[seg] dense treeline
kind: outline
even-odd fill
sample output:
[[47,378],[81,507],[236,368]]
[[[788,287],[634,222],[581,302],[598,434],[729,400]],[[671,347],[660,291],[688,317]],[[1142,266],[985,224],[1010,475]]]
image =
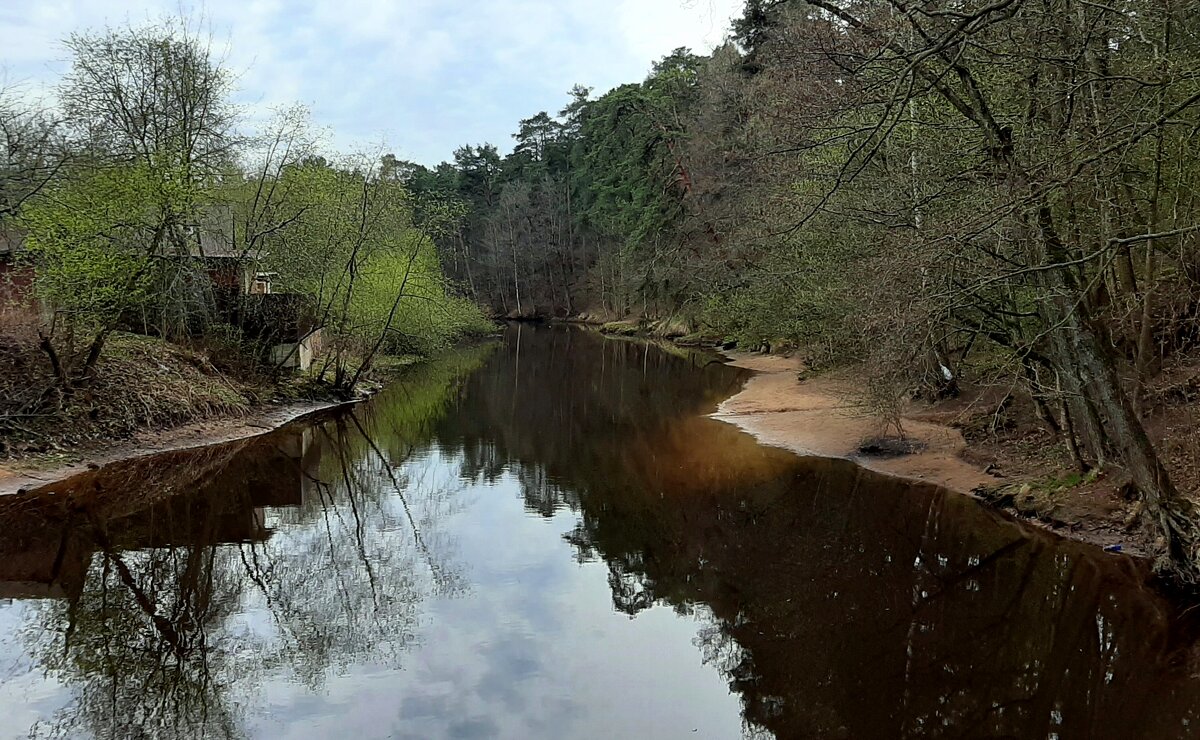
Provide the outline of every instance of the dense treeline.
[[558,117],[541,113],[521,123],[513,153],[502,158],[493,146],[464,147],[438,169],[411,168],[403,176],[417,191],[454,193],[469,209],[457,229],[439,242],[446,264],[480,302],[503,314],[674,317],[748,343],[784,339],[805,346],[819,362],[863,362],[873,377],[871,396],[886,410],[914,389],[951,394],[964,376],[1022,386],[1045,426],[1085,470],[1115,462],[1127,472],[1169,557],[1192,579],[1200,572],[1195,509],[1177,489],[1145,432],[1146,384],[1170,360],[1196,345],[1200,271],[1196,132],[1200,130],[1200,6],[1191,0],[969,0],[912,2],[852,0],[749,0],[726,45],[704,58],[679,49],[655,65],[646,79],[592,98],[580,87]]
[[[44,356],[32,375],[2,381],[6,397],[0,412],[0,433],[29,419],[54,415],[91,381],[113,334],[132,331],[196,345],[233,367],[275,371],[291,359],[270,348],[321,336],[319,369],[338,391],[348,393],[380,352],[427,352],[483,322],[478,310],[446,284],[432,239],[454,216],[451,204],[422,202],[382,168],[378,154],[344,155],[327,151],[301,108],[282,110],[262,131],[249,131],[230,99],[233,78],[207,46],[180,21],[161,25],[75,34],[65,41],[73,63],[44,111],[11,90],[0,96],[0,228],[10,272],[32,274],[30,291],[7,285],[0,313],[6,358],[21,362],[28,341]],[[251,295],[256,280],[289,297]]]
[[702,257],[689,230],[700,227],[706,240],[720,240],[711,224],[692,224],[692,182],[686,150],[687,128],[698,108],[700,73],[705,61],[681,48],[657,63],[646,83],[624,85],[593,101],[589,89],[577,85],[568,104],[556,117],[543,111],[521,122],[512,154],[502,157],[495,145],[463,146],[454,153],[454,161],[432,168],[389,160],[413,191],[456,200],[468,208],[456,231],[439,241],[447,268],[482,305],[509,317],[567,316],[586,311],[615,315],[670,312],[693,301],[704,277],[689,260]]

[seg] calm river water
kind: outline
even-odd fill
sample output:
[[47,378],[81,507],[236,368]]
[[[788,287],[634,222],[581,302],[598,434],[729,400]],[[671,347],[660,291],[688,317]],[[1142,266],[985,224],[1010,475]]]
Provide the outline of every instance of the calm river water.
[[414,370],[367,405],[258,438],[110,466],[49,489],[0,500],[0,737],[135,738],[901,738],[1162,738],[1194,736],[1200,724],[1200,634],[1188,614],[1157,595],[1136,563],[1015,524],[961,496],[880,477],[844,462],[800,459],[704,416],[748,377],[710,358],[568,328],[511,327],[502,342],[464,350]]

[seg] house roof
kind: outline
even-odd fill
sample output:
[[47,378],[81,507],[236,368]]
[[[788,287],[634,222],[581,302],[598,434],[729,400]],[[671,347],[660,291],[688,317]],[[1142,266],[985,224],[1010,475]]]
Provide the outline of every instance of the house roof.
[[202,256],[206,258],[240,258],[244,256],[241,250],[234,249],[231,223],[225,223],[223,219],[203,219],[196,229],[197,237],[194,243],[189,246],[193,252],[193,256]]
[[[258,261],[258,254],[247,254],[244,249],[234,244],[234,220],[231,208],[213,207],[201,215],[199,219],[188,227],[187,249],[189,257],[217,260]],[[163,247],[162,256],[178,256],[174,249]]]

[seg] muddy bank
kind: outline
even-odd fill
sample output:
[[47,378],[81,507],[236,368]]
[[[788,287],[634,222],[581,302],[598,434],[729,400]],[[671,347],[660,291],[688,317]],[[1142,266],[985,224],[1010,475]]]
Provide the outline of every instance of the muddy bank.
[[0,496],[16,494],[24,489],[33,489],[66,479],[89,469],[120,461],[173,451],[202,447],[246,439],[267,433],[293,421],[344,405],[337,402],[306,401],[283,405],[262,407],[245,415],[210,419],[188,423],[163,430],[145,430],[128,439],[96,449],[76,449],[53,456],[42,456],[26,460],[8,461],[0,465]]
[[[211,382],[221,382],[242,393],[243,405],[209,410],[202,418],[181,418],[176,422],[169,414],[143,419],[137,428],[117,427],[108,434],[93,433],[82,437],[71,437],[72,419],[61,419],[58,432],[47,436],[47,445],[31,454],[7,456],[0,454],[0,497],[38,488],[108,464],[164,453],[212,446],[260,436],[295,421],[366,400],[381,391],[388,383],[429,362],[430,358],[412,355],[378,357],[369,377],[359,382],[353,400],[338,400],[327,389],[304,378],[298,378],[272,386],[237,385],[214,370]],[[483,338],[478,341],[465,341],[445,355],[450,356],[461,350],[491,344],[491,339]],[[164,395],[165,400],[154,399],[153,407],[170,407],[170,398]],[[268,392],[274,396],[270,401],[255,400]],[[172,346],[168,351],[179,353],[180,349]]]
[[[1153,547],[1145,533],[1126,526],[1129,513],[1118,497],[1096,485],[1065,492],[1048,490],[1044,480],[1055,471],[999,449],[974,449],[957,428],[932,420],[943,416],[936,407],[913,407],[904,420],[904,430],[914,449],[909,454],[872,454],[861,451],[864,442],[882,433],[882,422],[856,406],[852,400],[856,382],[852,374],[831,374],[801,381],[798,376],[804,364],[797,358],[729,352],[730,364],[757,372],[739,393],[722,403],[713,417],[735,425],[756,437],[760,442],[810,456],[847,459],[873,471],[934,484],[976,497],[1069,538],[1107,547],[1117,545],[1130,554],[1147,554]],[[1002,468],[1007,474],[992,474]]]

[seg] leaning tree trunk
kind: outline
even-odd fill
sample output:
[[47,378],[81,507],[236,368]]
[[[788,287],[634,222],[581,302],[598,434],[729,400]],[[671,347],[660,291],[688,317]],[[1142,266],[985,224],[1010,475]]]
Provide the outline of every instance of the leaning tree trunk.
[[1124,389],[1110,353],[1076,309],[1063,318],[1062,332],[1066,335],[1074,354],[1074,361],[1086,379],[1085,394],[1095,405],[1105,421],[1105,437],[1124,464],[1145,505],[1145,512],[1162,538],[1164,560],[1160,560],[1160,569],[1170,570],[1188,585],[1200,584],[1200,517],[1193,502],[1177,490],[1157,454]]
[[1050,335],[1051,359],[1067,382],[1065,389],[1077,423],[1087,426],[1080,436],[1091,455],[1100,462],[1109,450],[1121,461],[1141,496],[1146,515],[1162,540],[1162,552],[1156,567],[1188,586],[1200,584],[1200,513],[1194,503],[1178,491],[1158,456],[1124,388],[1112,353],[1103,343],[1090,318],[1088,304],[1067,268],[1053,266],[1065,262],[1049,206],[1039,208],[1037,232],[1029,239],[1031,264],[1048,266],[1040,272],[1040,286],[1048,295],[1042,305]]

